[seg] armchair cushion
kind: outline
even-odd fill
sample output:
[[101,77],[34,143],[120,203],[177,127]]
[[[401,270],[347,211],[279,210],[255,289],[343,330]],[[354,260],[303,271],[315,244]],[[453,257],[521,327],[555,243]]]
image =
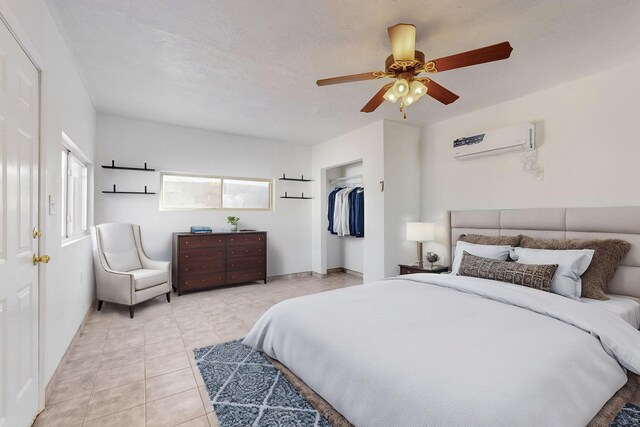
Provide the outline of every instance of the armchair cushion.
[[137,291],[148,288],[168,282],[169,279],[167,270],[138,269],[129,272],[133,275],[135,290]]
[[105,258],[110,268],[115,271],[124,272],[128,272],[134,270],[141,269],[142,267],[137,251],[135,250],[114,253],[104,252]]
[[98,227],[98,231],[101,242],[101,248],[109,268],[115,271],[126,272],[143,268],[138,253],[133,228],[131,224],[112,223],[113,224],[103,224]]

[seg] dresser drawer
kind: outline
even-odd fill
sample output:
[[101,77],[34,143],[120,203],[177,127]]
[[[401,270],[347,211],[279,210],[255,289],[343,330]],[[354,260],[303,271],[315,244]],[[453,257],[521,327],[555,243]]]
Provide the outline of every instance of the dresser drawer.
[[266,241],[266,235],[261,233],[259,234],[242,234],[227,236],[227,241],[226,239],[227,246],[254,245],[252,244],[264,244]]
[[260,270],[246,271],[230,272],[226,274],[226,282],[229,284],[249,282],[253,281],[262,280],[266,279],[266,273],[263,268]]
[[257,270],[264,269],[265,265],[265,257],[251,257],[247,258],[234,258],[227,260],[227,271]]
[[191,249],[181,250],[179,256],[179,261],[183,263],[187,263],[207,261],[220,260],[224,260],[225,254],[225,250],[224,246],[219,248],[211,248]]
[[222,272],[226,271],[225,270],[225,263],[223,259],[218,261],[210,261],[191,263],[181,263],[179,266],[179,272],[182,277],[199,274]]
[[225,247],[225,236],[201,235],[203,236],[188,236],[180,237],[179,242],[179,248],[182,249],[200,248],[211,247]]
[[264,256],[266,249],[266,245],[263,243],[259,243],[249,246],[234,246],[226,248],[226,255],[229,260],[236,258],[256,257],[260,256]]
[[225,285],[225,277],[224,273],[217,273],[219,274],[201,275],[197,275],[180,278],[178,287],[181,291],[188,290],[198,289],[207,287]]

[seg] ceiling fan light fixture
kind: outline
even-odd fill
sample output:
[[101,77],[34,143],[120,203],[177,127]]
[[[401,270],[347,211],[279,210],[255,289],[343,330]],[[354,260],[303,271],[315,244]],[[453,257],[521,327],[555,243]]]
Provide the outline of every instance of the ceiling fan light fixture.
[[428,89],[422,82],[415,80],[411,82],[410,87],[409,93],[411,94],[417,99],[421,97],[427,93]]
[[414,102],[418,99],[411,94],[408,94],[403,97],[403,102],[405,106],[408,106],[414,103]]
[[409,85],[406,79],[400,78],[401,79],[397,79],[392,88],[394,93],[396,97],[400,97],[404,96],[409,93]]
[[395,103],[398,99],[394,92],[394,88],[392,87],[386,91],[384,95],[384,99],[392,103]]

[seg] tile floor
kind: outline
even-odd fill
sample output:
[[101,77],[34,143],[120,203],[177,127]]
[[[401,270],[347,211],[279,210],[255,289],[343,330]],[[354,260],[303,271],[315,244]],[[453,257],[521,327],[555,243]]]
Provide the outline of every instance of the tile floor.
[[101,312],[91,311],[81,327],[81,333],[68,352],[66,360],[48,386],[46,395],[47,407],[37,418],[33,426],[90,426],[165,427],[178,426],[201,427],[219,426],[197,367],[194,363],[192,349],[243,337],[265,310],[280,301],[294,297],[363,283],[360,278],[341,273],[322,279],[309,277],[275,280],[267,284],[250,284],[188,294],[179,297],[174,292],[170,305],[163,296],[136,306],[135,319],[129,319],[127,307],[105,303]]

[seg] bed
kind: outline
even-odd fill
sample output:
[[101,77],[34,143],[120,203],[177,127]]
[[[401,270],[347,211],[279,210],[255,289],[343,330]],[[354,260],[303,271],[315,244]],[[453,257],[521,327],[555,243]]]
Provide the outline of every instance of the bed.
[[284,301],[265,312],[243,342],[278,360],[356,426],[473,425],[585,426],[627,381],[627,369],[640,374],[640,334],[634,325],[634,301],[627,297],[640,297],[640,207],[473,211],[450,212],[451,248],[455,249],[456,237],[464,232],[495,236],[525,234],[536,237],[579,238],[616,237],[632,242],[632,249],[623,260],[609,288],[619,297],[608,300],[606,309],[599,301],[587,303],[528,288],[479,278],[429,274],[403,276],[379,282]]

